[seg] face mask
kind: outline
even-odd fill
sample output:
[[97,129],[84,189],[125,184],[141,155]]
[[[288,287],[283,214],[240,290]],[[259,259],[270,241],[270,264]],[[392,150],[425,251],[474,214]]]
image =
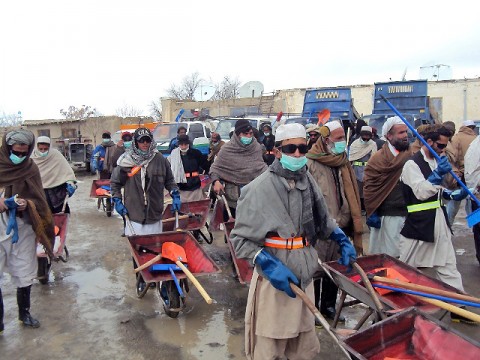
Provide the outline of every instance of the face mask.
[[38,151],[39,155],[42,157],[46,157],[48,155],[49,151],[47,150],[46,152],[42,152]]
[[138,149],[139,153],[143,155],[147,155],[149,152],[150,151],[145,151]]
[[124,148],[127,148],[125,149],[131,148],[132,145],[132,141],[124,141],[123,146],[124,144]]
[[269,136],[270,134],[270,132],[264,132],[265,137],[266,136]]
[[341,153],[345,152],[346,146],[346,141],[339,141],[334,143],[334,148],[331,149],[331,151],[335,154],[343,154]]
[[366,140],[360,139],[360,143],[363,144],[367,144],[368,142],[368,140]]
[[108,143],[112,140],[110,139],[102,139],[102,142],[104,143]]
[[188,152],[189,148],[188,146],[187,148],[183,150],[184,149],[180,149],[180,152],[184,154]]
[[212,142],[213,147],[214,146],[217,146],[218,145],[218,141],[214,142]]
[[306,156],[299,157],[295,157],[289,156],[283,153],[281,159],[280,157],[280,162],[283,168],[289,170],[293,172],[297,171],[305,166],[307,162],[307,160]]
[[18,164],[22,163],[26,158],[26,156],[20,157],[19,157],[11,152],[10,157],[9,157],[13,164],[17,165]]
[[248,145],[252,142],[253,138],[254,137],[248,138],[250,137],[242,137],[241,135],[240,140],[243,143],[241,144]]

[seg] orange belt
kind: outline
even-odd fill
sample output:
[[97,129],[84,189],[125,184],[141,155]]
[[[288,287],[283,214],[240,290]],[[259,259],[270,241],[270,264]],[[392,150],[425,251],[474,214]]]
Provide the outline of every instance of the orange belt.
[[135,168],[134,166],[128,174],[128,177],[132,177],[133,176],[141,170],[141,166],[135,166]]
[[199,173],[197,172],[193,172],[189,173],[185,173],[186,178],[193,177],[198,177],[199,175]]
[[291,250],[292,249],[299,249],[304,247],[303,238],[301,237],[287,238],[283,238],[275,236],[270,236],[272,237],[265,238],[265,246],[268,247],[283,249]]

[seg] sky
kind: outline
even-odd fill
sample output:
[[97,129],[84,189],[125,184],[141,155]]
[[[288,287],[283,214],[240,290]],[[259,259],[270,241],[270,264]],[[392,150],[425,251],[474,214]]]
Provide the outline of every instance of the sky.
[[453,79],[480,77],[480,21],[470,2],[459,0],[454,2],[424,1],[296,1],[245,0],[241,1],[93,0],[21,0],[0,2],[0,115],[21,112],[24,120],[61,119],[60,109],[90,105],[104,115],[115,115],[121,107],[133,107],[148,116],[151,102],[167,95],[167,89],[173,84],[179,85],[185,77],[197,72],[208,82],[220,82],[224,75],[239,79],[242,84],[251,81],[261,81],[265,92],[283,89],[364,84],[401,79],[404,73],[407,80],[419,79],[420,69],[450,71]]

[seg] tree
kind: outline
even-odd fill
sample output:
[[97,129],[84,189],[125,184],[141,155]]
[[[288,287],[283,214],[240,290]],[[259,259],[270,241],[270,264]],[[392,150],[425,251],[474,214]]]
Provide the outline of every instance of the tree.
[[139,109],[134,107],[135,106],[130,106],[125,104],[121,107],[116,109],[116,115],[123,118],[132,117],[137,117],[141,115],[142,113],[143,112]]
[[161,121],[162,119],[162,106],[160,101],[158,100],[152,100],[150,104],[149,105],[150,110],[150,114],[156,122],[157,121]]
[[18,113],[14,114],[8,114],[3,111],[0,114],[0,127],[14,127],[22,125],[23,121],[22,115],[20,111]]
[[92,107],[87,105],[83,105],[79,108],[75,107],[76,106],[70,105],[67,110],[61,109],[60,112],[66,119],[71,120],[80,120],[85,119],[89,117],[96,116],[97,112],[96,108],[92,108]]
[[167,95],[172,98],[182,100],[194,100],[194,95],[195,91],[199,86],[202,81],[198,72],[195,72],[190,75],[185,77],[182,81],[182,83],[178,86],[173,83],[167,91]]
[[237,76],[237,78],[232,78],[227,75],[223,79],[220,83],[216,84],[216,91],[211,100],[219,100],[234,99],[238,97],[239,89],[240,85],[240,81]]

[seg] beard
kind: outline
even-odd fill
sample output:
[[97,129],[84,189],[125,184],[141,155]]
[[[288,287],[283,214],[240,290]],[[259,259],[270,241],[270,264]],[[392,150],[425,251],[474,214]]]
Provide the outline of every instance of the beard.
[[395,148],[397,150],[401,152],[408,150],[409,146],[408,138],[406,139],[394,139],[391,143]]

